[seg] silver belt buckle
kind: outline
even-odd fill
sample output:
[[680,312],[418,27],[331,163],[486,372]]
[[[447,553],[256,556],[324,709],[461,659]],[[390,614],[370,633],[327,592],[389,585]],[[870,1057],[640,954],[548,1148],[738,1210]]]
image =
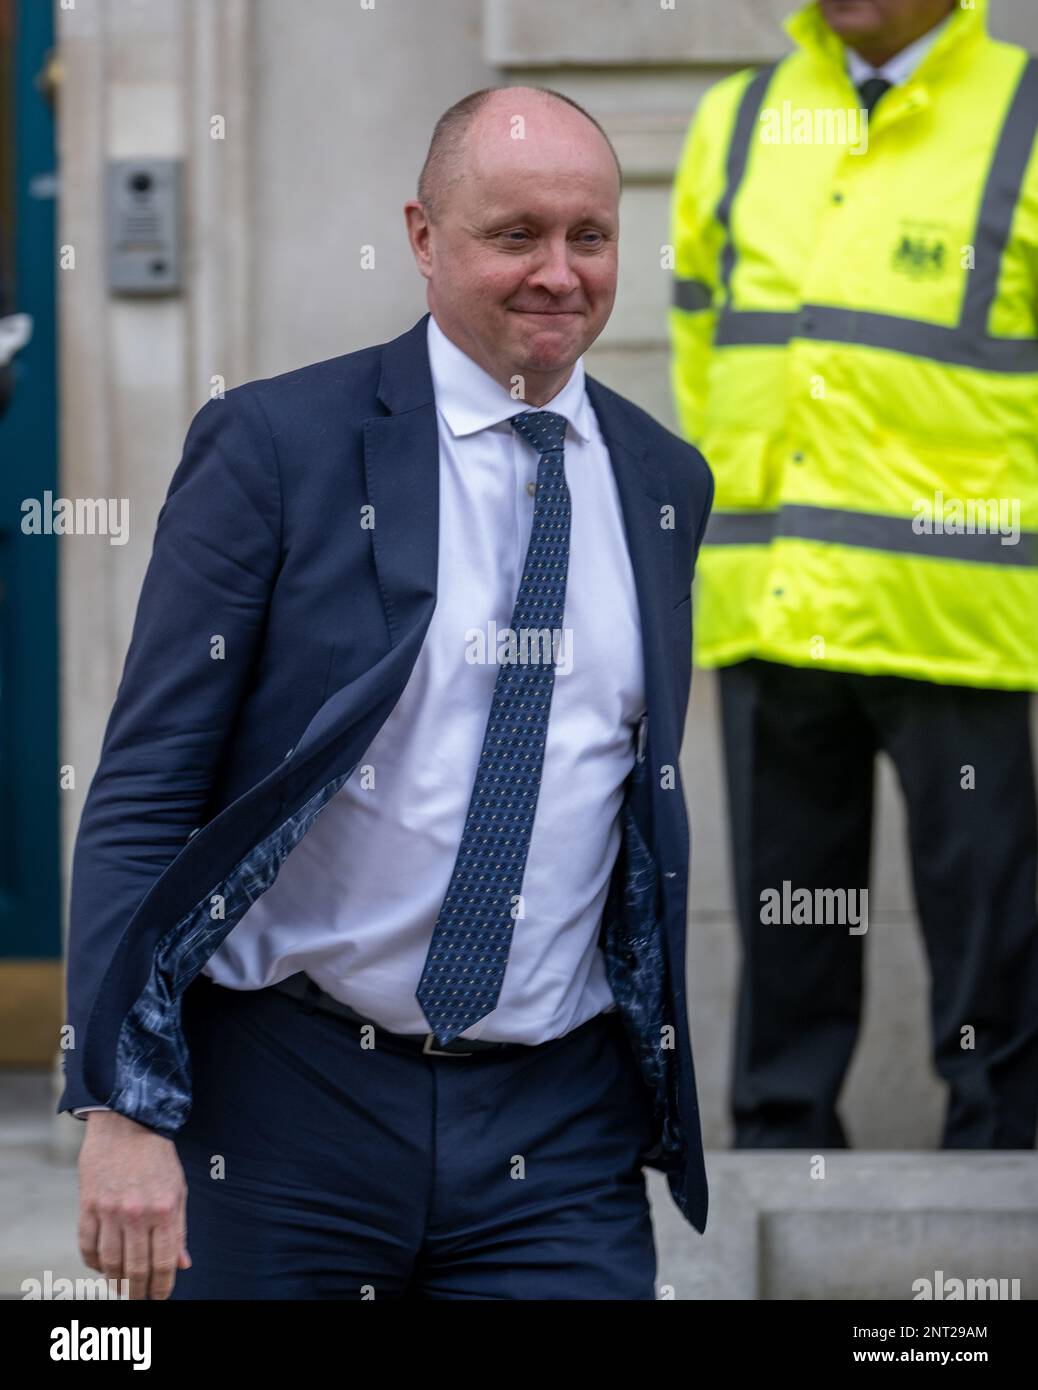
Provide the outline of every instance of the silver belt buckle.
[[435,1034],[431,1032],[425,1035],[422,1051],[425,1055],[438,1055],[450,1057],[455,1057],[473,1055],[473,1052],[446,1051],[433,1046],[435,1039]]

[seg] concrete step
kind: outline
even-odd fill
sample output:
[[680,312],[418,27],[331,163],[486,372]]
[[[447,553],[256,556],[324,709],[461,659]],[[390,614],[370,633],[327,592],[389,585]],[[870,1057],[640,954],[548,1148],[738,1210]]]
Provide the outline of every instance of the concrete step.
[[[1029,1300],[1038,1292],[1038,1154],[1028,1151],[880,1152],[843,1151],[814,1155],[806,1150],[707,1153],[710,1205],[706,1235],[700,1236],[681,1219],[668,1198],[662,1174],[649,1174],[658,1252],[659,1296],[681,1299],[916,1300],[929,1285],[932,1294],[947,1299],[956,1291],[949,1280],[1006,1280],[1005,1292]],[[990,1284],[983,1292],[989,1297],[1002,1290]]]

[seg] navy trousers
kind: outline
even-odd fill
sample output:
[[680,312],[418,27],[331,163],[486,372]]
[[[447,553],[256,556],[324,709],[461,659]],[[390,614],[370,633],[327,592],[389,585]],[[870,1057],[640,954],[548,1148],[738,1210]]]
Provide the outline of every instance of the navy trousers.
[[177,1273],[173,1299],[654,1299],[656,1254],[641,1158],[654,1143],[652,1104],[618,1013],[601,1014],[559,1039],[518,1051],[451,1057],[411,1053],[380,1031],[374,1047],[364,1048],[359,1026],[271,989],[235,992],[199,976],[185,994],[183,1019],[193,1075],[193,1105],[175,1143],[188,1185],[187,1244],[194,1265]]

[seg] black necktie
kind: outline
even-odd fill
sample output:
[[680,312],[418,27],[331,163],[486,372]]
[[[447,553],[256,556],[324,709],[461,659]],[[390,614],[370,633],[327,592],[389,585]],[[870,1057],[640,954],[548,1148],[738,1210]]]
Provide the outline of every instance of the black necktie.
[[888,80],[882,77],[874,76],[867,79],[859,85],[858,89],[865,109],[870,114],[883,95],[892,85]]

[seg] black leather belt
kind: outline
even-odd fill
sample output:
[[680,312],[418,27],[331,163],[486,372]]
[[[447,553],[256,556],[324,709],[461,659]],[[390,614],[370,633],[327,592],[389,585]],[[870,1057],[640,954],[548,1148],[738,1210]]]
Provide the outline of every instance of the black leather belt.
[[318,1009],[357,1024],[370,1026],[399,1045],[427,1055],[461,1057],[483,1052],[529,1051],[533,1045],[511,1042],[461,1038],[452,1039],[444,1046],[439,1045],[434,1034],[402,1034],[391,1032],[339,1001],[322,989],[304,972],[299,972],[270,987],[291,996],[313,1009]]

